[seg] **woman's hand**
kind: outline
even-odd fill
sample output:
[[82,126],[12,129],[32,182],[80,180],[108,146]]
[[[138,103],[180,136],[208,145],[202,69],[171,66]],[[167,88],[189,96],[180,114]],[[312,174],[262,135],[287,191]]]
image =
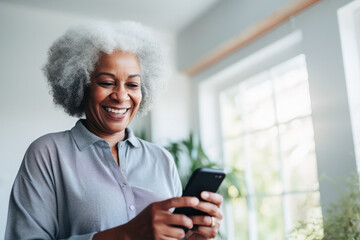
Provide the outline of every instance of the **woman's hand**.
[[152,203],[133,219],[125,224],[99,233],[94,236],[93,240],[100,239],[126,239],[137,240],[135,239],[144,240],[142,239],[151,240],[157,240],[164,239],[168,240],[175,239],[181,239],[185,237],[185,233],[183,229],[173,226],[174,225],[180,225],[190,229],[193,228],[192,220],[187,216],[180,214],[173,214],[169,209],[180,207],[197,207],[199,200],[195,197],[182,197],[178,198],[172,198],[164,201]]
[[222,196],[218,194],[209,192],[201,192],[201,198],[206,201],[201,201],[195,208],[207,213],[211,216],[191,216],[192,221],[195,226],[186,234],[186,239],[193,240],[200,240],[212,238],[215,238],[218,232],[223,215],[220,209],[221,203],[222,205],[223,200]]

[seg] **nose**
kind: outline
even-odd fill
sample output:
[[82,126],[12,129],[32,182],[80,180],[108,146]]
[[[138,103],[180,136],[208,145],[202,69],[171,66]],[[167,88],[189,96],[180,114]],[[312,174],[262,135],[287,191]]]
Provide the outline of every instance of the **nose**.
[[115,90],[111,93],[110,97],[111,99],[119,102],[123,102],[129,99],[130,99],[128,92],[124,86],[120,86],[116,88],[113,89]]

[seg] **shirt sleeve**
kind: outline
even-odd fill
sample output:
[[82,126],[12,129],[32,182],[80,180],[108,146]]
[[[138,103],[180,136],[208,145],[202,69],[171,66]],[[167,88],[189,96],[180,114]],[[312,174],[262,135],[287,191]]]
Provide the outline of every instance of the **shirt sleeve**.
[[[13,186],[10,197],[8,215],[5,236],[5,240],[40,239],[56,239],[59,231],[57,220],[57,203],[55,189],[52,177],[52,168],[46,160],[47,156],[46,151],[35,151],[30,147],[25,156]],[[84,240],[92,239],[95,232],[82,235],[72,236],[66,239],[77,240]]]
[[183,191],[181,182],[177,168],[175,164],[175,162],[171,154],[166,150],[165,150],[169,159],[171,168],[171,172],[173,181],[174,197],[178,197],[182,196],[182,193]]

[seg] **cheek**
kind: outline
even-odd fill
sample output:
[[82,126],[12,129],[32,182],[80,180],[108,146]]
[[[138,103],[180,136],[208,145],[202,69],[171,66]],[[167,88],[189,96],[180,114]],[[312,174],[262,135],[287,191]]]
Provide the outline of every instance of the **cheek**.
[[135,103],[137,106],[138,108],[142,100],[142,94],[140,90],[138,93],[134,94],[134,98],[133,98]]
[[142,93],[140,92],[138,100],[139,99],[138,101],[139,103],[139,106],[142,100]]
[[107,96],[105,91],[97,90],[98,89],[93,89],[90,94],[89,96],[91,100],[90,100],[93,106],[93,107],[97,107],[99,103],[101,103],[106,97]]

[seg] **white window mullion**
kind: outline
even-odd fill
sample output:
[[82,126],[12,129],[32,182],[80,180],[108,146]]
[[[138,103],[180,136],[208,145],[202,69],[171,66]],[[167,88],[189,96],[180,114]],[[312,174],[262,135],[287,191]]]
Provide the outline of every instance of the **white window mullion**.
[[[234,229],[234,225],[232,220],[234,217],[232,207],[232,203],[225,202],[223,206],[225,213],[223,221],[224,221],[224,225],[223,223],[221,227],[223,230],[224,228],[226,233],[225,236],[230,239],[234,239],[233,238],[235,234]],[[229,153],[225,150],[226,141],[228,140],[227,136],[225,136],[224,131],[224,129],[221,129],[221,133],[222,141],[221,140],[223,152],[222,153],[224,161],[225,168],[231,167],[231,162],[229,162],[229,156],[228,158]],[[224,120],[222,114],[220,114],[220,121],[223,122]],[[219,96],[218,101],[220,101],[221,103],[221,98]],[[222,127],[222,123],[221,126],[219,127]]]
[[275,115],[275,125],[277,133],[278,158],[280,162],[280,174],[282,186],[282,204],[283,214],[285,238],[289,240],[288,233],[290,233],[293,227],[291,224],[291,216],[290,205],[288,199],[284,193],[288,190],[288,188],[285,175],[286,174],[284,166],[284,159],[281,141],[282,140],[281,138],[280,125],[278,117],[278,112],[276,96],[275,85],[275,80],[276,76],[274,76],[274,75],[270,69],[269,73],[270,83],[271,81],[272,95],[273,103]]
[[[251,159],[249,156],[249,137],[248,133],[243,135],[244,145],[245,170],[245,182],[247,190],[247,202],[248,208],[249,230],[249,240],[257,240],[258,238],[257,222],[256,209],[256,205],[255,190],[253,181],[252,168]],[[243,129],[247,129],[245,125],[246,121],[246,114],[244,114],[243,97],[246,90],[242,83],[239,88],[239,95],[241,98],[239,106],[240,108],[241,115],[243,118]]]

